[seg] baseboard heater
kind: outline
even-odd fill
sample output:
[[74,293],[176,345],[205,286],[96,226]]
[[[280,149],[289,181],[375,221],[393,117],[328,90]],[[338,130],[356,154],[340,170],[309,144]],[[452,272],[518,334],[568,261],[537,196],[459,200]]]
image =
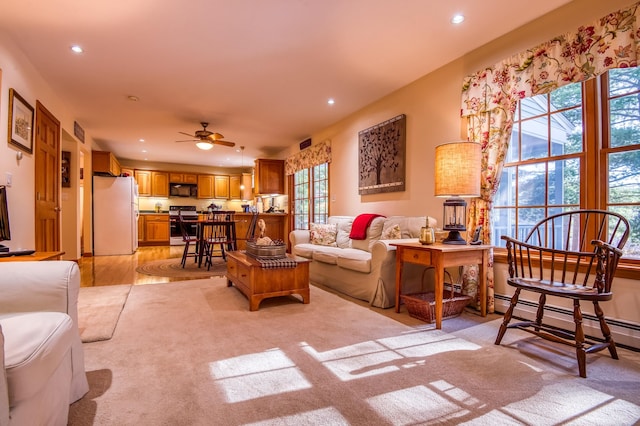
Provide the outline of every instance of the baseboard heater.
[[[637,352],[640,352],[640,324],[636,324],[619,320],[607,318],[607,322],[612,332],[612,334],[617,346]],[[545,322],[564,330],[574,330],[573,311],[568,309],[547,304],[545,307]],[[514,313],[514,317],[521,320],[530,320],[535,318],[538,303],[520,298]],[[583,312],[583,324],[587,337],[596,341],[602,341],[602,338],[597,317],[594,314]],[[504,314],[510,304],[511,296],[495,294],[494,296],[496,313],[500,314]],[[594,306],[589,302],[583,302],[584,308],[588,306]],[[602,304],[603,308],[606,318],[606,304]],[[527,313],[526,317],[518,314],[523,312]]]

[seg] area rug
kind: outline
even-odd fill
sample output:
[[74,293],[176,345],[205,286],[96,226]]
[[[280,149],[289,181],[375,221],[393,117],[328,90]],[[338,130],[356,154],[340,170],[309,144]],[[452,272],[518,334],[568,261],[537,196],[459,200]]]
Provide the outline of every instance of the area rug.
[[110,339],[112,336],[123,308],[131,289],[132,285],[115,285],[111,286],[91,287],[81,287],[78,300],[78,320],[80,333],[82,342],[92,342],[106,340]]
[[448,332],[447,320],[440,331],[430,325],[408,326],[312,286],[310,304],[303,304],[296,295],[263,300],[258,311],[250,312],[247,299],[234,287],[228,287],[222,278],[133,286],[112,339],[98,344],[84,345],[86,370],[90,385],[90,393],[70,407],[69,425],[322,425],[515,424],[567,424],[628,425],[640,422],[640,354],[620,349],[618,362],[603,353],[588,355],[587,380],[578,376],[574,353],[570,349],[539,341],[518,330],[509,330],[500,346],[493,345],[500,319],[479,324],[473,322],[474,315],[464,313],[455,321],[469,320],[467,327]]
[[136,268],[136,271],[147,275],[176,278],[192,279],[197,278],[207,278],[217,276],[222,276],[226,274],[226,262],[220,258],[214,258],[213,263],[209,269],[203,265],[199,268],[196,262],[191,258],[187,259],[184,269],[181,264],[181,258],[170,258],[147,262]]

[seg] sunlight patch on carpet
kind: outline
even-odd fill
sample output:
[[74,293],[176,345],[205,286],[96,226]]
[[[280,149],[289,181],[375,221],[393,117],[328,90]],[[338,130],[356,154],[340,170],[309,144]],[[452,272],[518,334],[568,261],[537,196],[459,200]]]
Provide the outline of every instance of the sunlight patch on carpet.
[[264,352],[240,356],[210,363],[210,373],[225,394],[227,402],[232,403],[240,402],[263,397],[308,389],[311,385],[294,363],[280,349],[273,349]]
[[310,345],[305,342],[301,343],[301,348],[316,360],[322,363],[326,368],[343,381],[347,381],[397,371],[404,368],[409,368],[419,365],[424,365],[426,357],[453,351],[468,350],[479,350],[480,346],[446,333],[435,331],[404,334],[397,336],[359,343],[322,352],[317,351]]

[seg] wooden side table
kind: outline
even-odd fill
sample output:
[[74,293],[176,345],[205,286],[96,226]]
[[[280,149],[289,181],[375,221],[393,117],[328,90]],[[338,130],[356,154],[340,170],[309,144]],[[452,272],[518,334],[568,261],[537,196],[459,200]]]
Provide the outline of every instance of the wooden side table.
[[395,311],[400,312],[400,300],[402,281],[402,271],[404,262],[414,263],[434,267],[435,275],[435,323],[437,329],[441,329],[442,321],[443,296],[444,286],[444,270],[448,267],[475,264],[480,265],[479,276],[479,293],[481,308],[481,315],[486,317],[486,297],[487,291],[486,274],[488,266],[488,258],[491,245],[447,245],[443,244],[423,245],[419,243],[397,243],[391,245],[396,247],[396,264]]
[[296,267],[282,268],[262,268],[260,262],[240,251],[227,252],[227,284],[230,288],[233,283],[249,300],[250,311],[258,310],[260,302],[267,298],[297,294],[301,296],[304,304],[308,304],[310,300],[309,277],[309,259],[287,254],[287,258],[296,260]]
[[4,257],[0,257],[0,262],[25,261],[33,261],[56,260],[60,260],[61,256],[66,252],[62,251],[45,252],[37,251],[30,255],[14,256]]

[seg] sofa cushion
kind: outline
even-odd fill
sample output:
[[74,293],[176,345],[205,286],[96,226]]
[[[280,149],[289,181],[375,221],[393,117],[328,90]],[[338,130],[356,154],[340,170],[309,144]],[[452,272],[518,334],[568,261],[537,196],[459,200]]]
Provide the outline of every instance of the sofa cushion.
[[311,223],[310,230],[310,240],[312,244],[320,245],[325,246],[336,246],[337,226],[336,224],[325,224]]
[[[399,227],[401,236],[396,238],[406,239],[407,238],[420,238],[420,229],[426,225],[427,216],[389,216],[384,223],[382,233],[384,235],[397,226]],[[437,221],[433,218],[429,217],[429,223],[431,227],[435,227],[437,225]],[[396,239],[394,238],[388,238],[382,237],[382,239]]]
[[342,249],[340,256],[337,259],[337,265],[343,268],[353,270],[358,272],[367,273],[371,273],[371,253],[356,249]]
[[311,259],[314,251],[317,246],[310,243],[301,243],[303,244],[298,244],[292,247],[292,253],[298,256],[305,257],[303,258]]
[[341,221],[336,224],[337,226],[337,232],[336,241],[337,247],[342,248],[349,248],[352,246],[350,237],[349,237],[353,221]]
[[371,250],[371,245],[376,241],[380,239],[382,232],[383,226],[385,222],[386,218],[384,217],[377,217],[372,220],[367,230],[366,237],[364,240],[352,240],[351,243],[353,248],[370,252]]
[[55,312],[30,312],[28,313],[17,313],[0,315],[0,322],[5,340],[4,352],[6,373],[9,391],[9,399],[13,405],[17,405],[20,401],[28,399],[38,392],[53,374],[71,349],[74,336],[74,327],[71,317],[65,313]]

